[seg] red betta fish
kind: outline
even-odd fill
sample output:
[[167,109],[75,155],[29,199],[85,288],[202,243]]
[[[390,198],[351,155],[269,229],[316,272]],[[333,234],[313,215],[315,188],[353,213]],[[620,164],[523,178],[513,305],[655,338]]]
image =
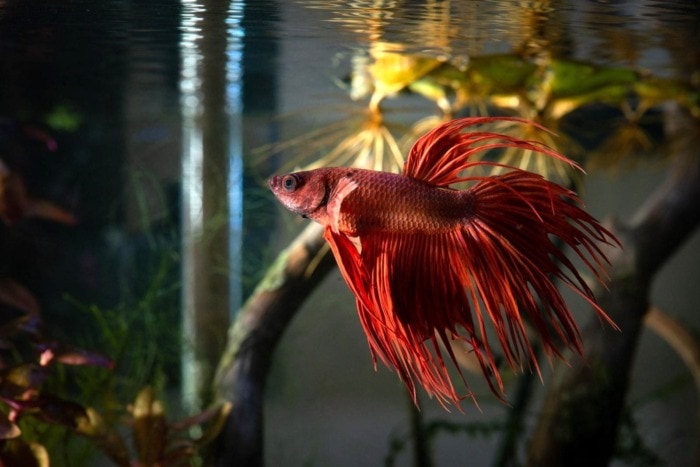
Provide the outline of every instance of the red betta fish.
[[[505,392],[491,341],[497,340],[502,354],[512,368],[527,366],[540,372],[525,321],[534,328],[547,354],[562,357],[559,342],[581,354],[581,334],[554,280],[560,280],[589,302],[600,316],[616,327],[596,302],[594,294],[558,244],[567,244],[602,283],[607,260],[597,243],[618,244],[614,236],[582,208],[577,194],[536,174],[515,168],[500,176],[462,175],[471,168],[498,163],[470,160],[475,153],[497,148],[512,147],[536,151],[563,161],[580,170],[574,162],[542,144],[492,132],[476,131],[462,132],[467,127],[499,121],[529,124],[520,118],[458,118],[439,127],[420,138],[412,148],[401,174],[342,167],[324,168],[271,177],[270,188],[285,207],[325,226],[325,235],[344,278],[356,298],[357,310],[376,364],[377,355],[389,368],[394,367],[416,401],[416,382],[443,404],[460,402],[465,396],[459,396],[450,378],[444,355],[446,351],[467,388],[466,380],[459,369],[449,340],[460,339],[472,349],[493,392],[501,399]],[[472,184],[467,189],[454,189],[449,186],[465,182]],[[487,334],[487,321],[494,330]]]

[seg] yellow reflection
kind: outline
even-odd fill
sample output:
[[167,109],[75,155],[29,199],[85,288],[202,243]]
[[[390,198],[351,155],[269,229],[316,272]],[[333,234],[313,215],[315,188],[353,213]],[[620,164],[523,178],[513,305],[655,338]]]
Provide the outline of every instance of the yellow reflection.
[[[399,172],[403,165],[403,157],[413,140],[405,137],[410,134],[407,127],[399,124],[388,124],[379,112],[364,112],[360,115],[355,115],[316,129],[284,142],[260,148],[257,154],[261,157],[266,157],[272,154],[284,153],[286,161],[279,170],[285,172],[293,170],[308,170],[328,166],[350,166],[388,172]],[[404,136],[401,142],[395,134]]]
[[[623,115],[624,122],[616,127],[617,133],[607,140],[602,149],[621,155],[649,150],[652,140],[638,123],[648,112],[670,101],[678,103],[694,115],[700,116],[700,92],[691,84],[658,77],[630,66],[613,66],[570,59],[569,30],[562,10],[549,1],[522,3],[514,6],[501,2],[476,6],[470,2],[428,1],[410,6],[402,2],[376,0],[345,3],[306,1],[305,6],[330,10],[331,20],[353,34],[364,47],[353,50],[349,97],[353,102],[366,104],[366,111],[361,118],[329,125],[277,146],[273,150],[292,149],[286,168],[296,167],[303,160],[305,169],[331,165],[351,165],[379,170],[396,171],[401,169],[402,159],[415,139],[447,119],[467,115],[512,115],[532,120],[550,129],[552,133],[521,125],[505,130],[520,138],[538,140],[585,165],[590,154],[565,129],[564,120],[583,109],[606,107],[609,115]],[[564,184],[576,183],[572,168],[543,154],[509,149],[499,156],[498,162],[538,173]],[[406,95],[418,96],[433,104],[432,111],[402,125],[388,125],[388,100],[402,101]],[[504,50],[488,53],[482,48],[484,34],[500,34]],[[614,37],[634,38],[634,32],[617,31]],[[614,164],[620,159],[610,157],[607,162]]]

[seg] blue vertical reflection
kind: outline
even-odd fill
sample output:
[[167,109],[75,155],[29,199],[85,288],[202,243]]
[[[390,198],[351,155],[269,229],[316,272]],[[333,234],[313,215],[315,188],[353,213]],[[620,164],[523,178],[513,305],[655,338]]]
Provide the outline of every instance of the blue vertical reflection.
[[230,117],[230,154],[228,183],[229,203],[229,256],[230,272],[229,291],[231,320],[240,307],[242,299],[242,248],[243,226],[243,185],[242,118],[243,107],[242,98],[242,63],[244,30],[242,24],[244,12],[244,0],[232,0],[226,22],[228,34],[227,53],[227,99],[228,113]]

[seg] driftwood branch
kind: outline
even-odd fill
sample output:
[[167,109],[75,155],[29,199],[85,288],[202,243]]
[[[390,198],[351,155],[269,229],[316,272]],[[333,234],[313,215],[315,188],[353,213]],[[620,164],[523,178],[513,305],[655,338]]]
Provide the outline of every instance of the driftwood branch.
[[325,244],[321,226],[312,224],[280,255],[238,314],[229,332],[228,343],[217,372],[216,387],[218,398],[232,403],[232,408],[224,428],[217,441],[212,455],[219,466],[262,466],[264,457],[263,428],[263,402],[265,391],[265,383],[275,349],[289,323],[306,298],[333,267],[335,263]]
[[645,324],[658,335],[665,340],[668,345],[673,349],[681,360],[685,363],[693,377],[694,382],[699,395],[700,395],[700,339],[688,324],[677,318],[665,313],[656,307],[652,307],[648,312],[645,319]]
[[556,371],[557,379],[549,391],[528,452],[528,466],[599,466],[608,465],[614,451],[621,413],[629,383],[629,376],[645,314],[649,308],[649,296],[652,280],[660,268],[700,224],[700,210],[697,205],[700,194],[700,157],[697,140],[693,141],[686,135],[696,135],[698,123],[681,115],[668,115],[671,133],[669,140],[686,143],[675,148],[671,167],[667,179],[640,209],[629,226],[616,230],[624,245],[624,250],[618,251],[613,259],[612,280],[607,291],[601,291],[598,295],[601,305],[620,327],[622,332],[612,331],[596,322],[586,330],[585,362],[578,362],[572,358],[571,368],[560,364]]

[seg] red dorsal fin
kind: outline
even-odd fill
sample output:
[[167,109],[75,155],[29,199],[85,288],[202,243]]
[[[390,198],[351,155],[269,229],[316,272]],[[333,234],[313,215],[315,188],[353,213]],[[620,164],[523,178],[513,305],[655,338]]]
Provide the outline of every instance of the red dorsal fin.
[[486,131],[476,131],[462,132],[466,128],[490,123],[505,122],[532,125],[544,131],[549,131],[536,123],[524,119],[512,117],[468,117],[451,121],[432,130],[417,140],[410,152],[404,165],[403,174],[438,186],[445,187],[464,180],[458,176],[464,170],[479,164],[500,165],[492,162],[477,162],[470,159],[473,154],[493,149],[513,147],[542,153],[563,161],[575,168],[581,170],[577,164],[544,144],[534,141],[523,140],[512,136]]

